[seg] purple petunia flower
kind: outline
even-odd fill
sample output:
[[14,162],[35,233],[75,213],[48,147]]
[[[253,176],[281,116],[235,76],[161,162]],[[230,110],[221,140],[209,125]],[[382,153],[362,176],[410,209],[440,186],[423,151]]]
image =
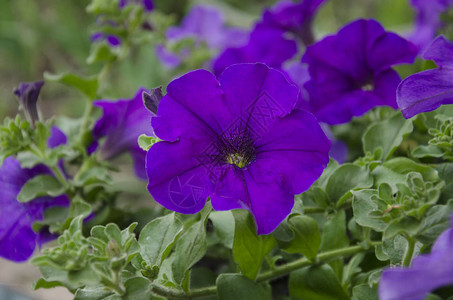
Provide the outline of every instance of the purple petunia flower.
[[119,46],[121,44],[121,40],[118,36],[111,34],[107,34],[100,32],[99,32],[92,34],[91,37],[90,36],[92,42],[97,42],[106,41],[110,46],[115,47]]
[[42,81],[37,81],[35,82],[24,82],[20,83],[18,87],[14,91],[14,93],[18,98],[24,110],[25,114],[27,118],[33,125],[35,121],[39,120],[39,116],[38,112],[37,103],[41,88],[45,83]]
[[312,31],[311,24],[316,13],[319,8],[326,0],[306,0],[295,2],[288,0],[284,0],[279,2],[269,9],[264,12],[261,22],[257,24],[257,29],[266,28],[270,28],[281,29],[282,31],[292,33],[297,38],[302,40],[305,45],[309,45],[313,43],[314,39]]
[[412,42],[419,47],[420,51],[421,50],[425,49],[430,43],[437,33],[444,25],[439,16],[453,6],[453,0],[412,0],[410,1],[416,12],[416,24],[413,33],[407,38]]
[[142,5],[146,12],[151,12],[154,8],[154,4],[152,0],[120,0],[118,6],[121,9],[127,5],[128,4],[132,3],[136,3]]
[[[166,38],[168,42],[172,43],[187,39],[193,39],[197,45],[205,43],[209,49],[217,51],[222,50],[228,47],[234,47],[245,44],[248,38],[248,34],[244,29],[225,27],[225,18],[221,11],[215,7],[204,5],[195,5],[184,18],[180,26],[174,26],[169,28],[166,32]],[[182,53],[176,54],[171,52],[162,45],[158,45],[156,49],[156,53],[161,61],[168,66],[172,68],[179,65],[184,58],[190,54],[189,49],[183,49]]]
[[156,136],[164,140],[153,145],[148,152],[146,166],[149,179],[148,189],[156,201],[167,208],[182,213],[195,213],[202,209],[209,196],[214,210],[246,209],[251,212],[256,221],[258,234],[267,234],[273,231],[290,212],[294,203],[294,195],[304,192],[321,174],[329,160],[328,155],[330,143],[312,114],[304,110],[294,109],[299,90],[287,81],[282,73],[263,64],[236,64],[226,69],[217,79],[213,74],[205,70],[192,71],[170,83],[167,88],[167,95],[163,97],[152,123]]
[[307,45],[313,43],[313,36],[311,28],[311,24],[316,11],[326,0],[305,0],[297,2],[283,0],[279,2],[271,8],[265,11],[261,20],[257,22],[254,29],[251,33],[248,43],[240,47],[226,49],[216,60],[214,64],[214,71],[216,75],[220,75],[225,68],[236,63],[249,63],[262,62],[273,68],[281,69],[284,62],[294,57],[297,53],[297,41],[301,40]]
[[[145,167],[145,157],[146,153],[138,146],[137,139],[141,134],[145,134],[149,136],[153,136],[153,131],[150,125],[152,114],[143,104],[142,95],[146,90],[144,88],[140,88],[132,99],[121,99],[115,102],[108,100],[103,100],[95,101],[94,105],[103,109],[103,115],[97,121],[93,130],[94,145],[96,145],[101,138],[106,137],[100,148],[100,152],[103,159],[111,159],[125,152],[129,152],[134,160],[134,169],[136,174],[139,178],[146,179]],[[93,151],[96,146],[92,146],[89,152]]]
[[310,109],[320,121],[333,125],[347,122],[355,116],[359,116],[376,106],[389,106],[397,109],[395,92],[400,80],[398,73],[390,67],[394,64],[412,63],[417,53],[416,47],[412,44],[394,33],[388,32],[375,20],[357,20],[345,26],[335,35],[329,36],[318,42],[308,47],[306,52],[302,58],[302,62],[308,64],[311,78],[305,85],[310,97]]
[[398,87],[397,92],[397,102],[402,113],[405,118],[410,118],[420,113],[434,110],[445,104],[453,104],[453,43],[442,36],[438,36],[431,44],[423,55],[424,59],[434,60],[439,67],[414,74],[404,79]]
[[[0,222],[0,257],[19,262],[27,260],[33,254],[36,245],[40,246],[45,242],[55,238],[48,231],[42,230],[37,233],[33,231],[32,224],[36,221],[42,220],[44,212],[47,208],[54,206],[65,206],[69,205],[69,199],[64,195],[56,197],[40,197],[25,203],[21,203],[17,201],[17,197],[24,184],[30,179],[36,176],[45,174],[52,175],[51,170],[42,164],[29,169],[22,168],[17,160],[8,156],[0,167],[0,218],[3,222]],[[57,128],[53,126],[48,142],[48,146],[52,148],[62,144],[66,143],[66,136]]]
[[[430,254],[426,255],[420,255],[414,259],[410,268],[396,268],[388,269],[383,272],[379,286],[379,296],[381,300],[421,300],[425,298],[430,291],[446,285],[453,285],[453,229],[452,227],[441,234],[433,246]],[[453,216],[451,222],[453,228]]]
[[215,61],[213,67],[214,72],[218,77],[229,65],[240,63],[252,63],[261,62],[275,69],[281,69],[283,63],[294,56],[297,52],[297,45],[295,41],[286,38],[283,34],[281,30],[275,29],[262,29],[260,30],[254,30],[251,34],[248,44],[242,47],[234,48],[230,48],[223,52]]

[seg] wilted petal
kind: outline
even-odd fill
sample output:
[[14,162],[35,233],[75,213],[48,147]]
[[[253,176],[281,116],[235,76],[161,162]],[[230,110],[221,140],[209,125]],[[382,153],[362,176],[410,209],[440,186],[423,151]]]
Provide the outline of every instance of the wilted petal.
[[37,104],[38,99],[41,89],[44,84],[44,81],[39,81],[35,82],[28,82],[20,83],[18,88],[14,89],[14,93],[18,98],[23,108],[28,119],[32,124],[39,119]]

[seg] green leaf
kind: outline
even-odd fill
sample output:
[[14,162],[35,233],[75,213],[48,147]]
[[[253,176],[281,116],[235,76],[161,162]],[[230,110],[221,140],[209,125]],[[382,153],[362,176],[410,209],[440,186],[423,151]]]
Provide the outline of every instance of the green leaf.
[[[345,212],[342,210],[333,215],[329,215],[330,219],[326,221],[322,230],[321,251],[327,251],[342,248],[349,246],[349,240],[346,234],[346,217]],[[343,259],[336,259],[338,260],[331,261],[330,264],[336,273],[338,278],[341,279],[343,271]]]
[[289,285],[290,295],[292,298],[306,300],[348,300],[350,299],[330,266],[326,265],[316,266],[306,267],[291,273],[289,280]]
[[378,297],[378,291],[377,286],[370,287],[368,284],[361,284],[354,287],[352,292],[353,296],[352,299],[355,300],[379,300]]
[[217,235],[224,246],[232,250],[233,245],[235,228],[235,224],[234,217],[231,211],[213,211],[209,216],[209,218],[212,222],[214,224],[214,228]]
[[173,278],[180,286],[186,277],[189,269],[205,255],[207,248],[205,223],[207,218],[203,218],[191,226],[180,237],[177,241],[174,253],[174,260],[172,266]]
[[355,189],[364,188],[370,188],[373,184],[373,179],[366,167],[362,167],[351,163],[347,163],[342,165],[333,172],[329,179],[326,187],[326,191],[329,197],[332,202],[336,203],[338,202],[337,206],[341,205],[343,201],[347,198],[351,190]]
[[270,235],[257,235],[255,225],[252,217],[246,210],[234,210],[233,213],[235,220],[235,232],[233,246],[233,257],[236,263],[239,265],[242,275],[254,280],[258,274],[264,258],[276,245],[276,240]]
[[358,224],[364,227],[369,227],[378,232],[383,232],[387,225],[385,222],[380,219],[370,216],[371,212],[378,210],[378,205],[372,201],[372,197],[378,195],[378,191],[374,189],[363,189],[365,190],[356,191],[352,192],[353,196],[353,202],[352,204],[355,220]]
[[233,299],[238,300],[272,300],[272,295],[271,290],[269,285],[263,284],[259,284],[254,282],[248,278],[237,274],[221,274],[216,281],[217,291],[217,295],[219,300],[229,300]]
[[74,88],[78,90],[85,95],[91,100],[93,100],[97,98],[98,81],[96,76],[84,77],[79,76],[75,74],[68,73],[56,74],[51,74],[45,71],[44,75],[45,81],[56,82],[61,83]]
[[407,216],[399,219],[393,220],[387,227],[384,232],[383,239],[390,239],[400,234],[406,234],[412,237],[414,237],[417,233],[421,227],[420,221],[416,219],[417,218]]
[[54,177],[49,175],[38,175],[27,181],[22,188],[17,198],[18,201],[23,203],[28,202],[41,196],[57,196],[63,194],[65,190],[64,186]]
[[125,281],[124,285],[126,289],[126,295],[125,295],[120,299],[131,300],[148,300],[153,299],[150,294],[150,282],[148,279],[141,277],[132,277]]
[[139,136],[138,140],[138,144],[141,149],[145,151],[147,151],[156,143],[162,140],[156,137],[148,136],[145,134],[143,134]]
[[412,156],[416,158],[420,158],[431,157],[437,158],[442,157],[445,153],[445,151],[435,145],[422,145],[415,148],[412,152]]
[[435,182],[439,181],[438,172],[434,169],[428,166],[414,162],[413,160],[403,157],[398,157],[385,162],[380,166],[374,169],[372,173],[375,177],[375,186],[378,186],[382,183],[388,183],[395,190],[397,189],[396,184],[401,183],[405,184],[407,179],[406,175],[411,172],[416,172],[420,173],[425,181],[431,181]]
[[393,117],[379,122],[372,125],[367,129],[362,138],[364,153],[368,152],[373,153],[376,149],[381,148],[383,149],[383,160],[388,160],[406,137],[413,131],[413,125],[411,120],[406,120],[400,113],[396,113]]
[[104,287],[86,287],[82,289],[78,289],[74,297],[74,300],[100,300],[105,299],[110,296],[115,294],[113,291],[109,290]]
[[453,211],[453,198],[445,205],[437,205],[432,207],[428,212],[425,218],[423,219],[420,230],[417,232],[416,239],[425,244],[432,244],[443,231],[450,227],[450,217]]
[[94,64],[92,63],[102,62],[106,63],[111,62],[117,59],[117,58],[120,54],[120,47],[116,48],[111,47],[107,42],[103,41],[101,42],[92,43],[89,57],[86,60],[87,64]]
[[153,220],[146,225],[142,230],[139,237],[139,242],[143,259],[151,266],[155,265],[160,266],[162,262],[169,254],[176,240],[183,229],[183,225],[179,218],[173,213]]
[[293,215],[288,218],[288,223],[290,227],[295,233],[294,238],[284,250],[290,253],[300,253],[307,257],[308,259],[313,261],[316,257],[321,243],[321,235],[319,231],[317,222],[312,218],[308,216],[302,215]]

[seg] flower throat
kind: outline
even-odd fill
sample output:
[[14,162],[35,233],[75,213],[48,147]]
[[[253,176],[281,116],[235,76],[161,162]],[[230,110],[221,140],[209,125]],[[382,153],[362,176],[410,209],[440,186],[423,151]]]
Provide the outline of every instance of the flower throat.
[[227,163],[234,165],[240,168],[243,168],[250,164],[255,158],[255,151],[253,139],[251,138],[249,133],[245,130],[236,129],[225,134],[221,137],[219,145],[222,155],[222,160]]

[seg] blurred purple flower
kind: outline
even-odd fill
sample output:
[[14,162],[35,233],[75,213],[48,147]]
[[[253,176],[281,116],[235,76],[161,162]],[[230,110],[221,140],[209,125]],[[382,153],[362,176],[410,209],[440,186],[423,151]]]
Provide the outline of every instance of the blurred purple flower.
[[412,63],[417,53],[416,47],[412,44],[394,33],[388,32],[375,20],[358,20],[344,26],[336,35],[329,36],[307,48],[306,52],[302,58],[302,62],[308,64],[311,78],[305,85],[310,97],[310,109],[320,121],[333,125],[347,122],[355,116],[359,116],[376,106],[389,106],[397,109],[395,91],[401,79],[396,71],[391,68],[393,64]]
[[410,35],[408,39],[416,45],[421,50],[425,49],[430,43],[437,33],[444,25],[439,16],[453,6],[453,0],[411,0],[411,3],[414,8],[416,12],[416,24],[414,30]]
[[18,98],[24,110],[25,114],[27,118],[33,125],[35,121],[39,120],[39,116],[38,112],[37,103],[41,88],[45,83],[42,81],[37,81],[35,82],[24,82],[20,83],[18,87],[14,91],[14,93]]
[[296,42],[285,37],[280,29],[266,29],[254,30],[251,34],[248,43],[244,46],[236,48],[230,48],[223,52],[215,61],[213,66],[214,72],[218,77],[229,65],[240,63],[251,63],[262,62],[275,69],[281,69],[283,63],[294,56],[297,52],[297,46]]
[[281,70],[283,63],[296,55],[297,51],[297,40],[301,39],[306,45],[313,43],[313,35],[311,29],[311,23],[316,12],[319,7],[326,0],[305,0],[297,2],[288,1],[284,0],[279,2],[271,8],[265,11],[261,20],[257,22],[251,34],[247,44],[240,47],[235,47],[227,49],[218,57],[214,63],[214,72],[218,77],[224,69],[233,64],[238,63],[249,63],[262,62],[273,68]]
[[[44,165],[38,165],[30,169],[25,169],[20,167],[20,163],[14,158],[8,156],[0,167],[0,218],[3,222],[0,222],[0,257],[17,262],[26,261],[33,253],[36,245],[40,246],[44,243],[56,237],[44,229],[37,233],[33,231],[32,224],[36,221],[42,220],[46,209],[53,206],[69,206],[69,199],[65,195],[54,197],[39,197],[26,203],[21,203],[17,201],[17,197],[24,184],[32,178],[38,175],[52,175],[52,171]],[[48,147],[53,148],[62,144],[66,143],[66,136],[57,128],[53,126],[48,142]]]
[[[407,268],[394,268],[385,270],[382,275],[379,286],[379,299],[384,300],[420,300],[424,299],[430,291],[448,285],[453,285],[453,228],[450,228],[441,234],[433,246],[430,254],[417,256],[413,261],[411,267]],[[453,226],[453,216],[450,224]]]
[[139,147],[137,141],[138,137],[142,134],[150,136],[154,135],[151,125],[151,119],[153,115],[143,104],[142,95],[147,90],[140,88],[132,99],[121,99],[114,102],[110,100],[97,100],[93,104],[103,110],[103,115],[97,121],[94,127],[93,132],[94,143],[89,148],[88,152],[94,151],[101,138],[105,138],[101,145],[99,150],[102,158],[106,160],[111,159],[125,152],[129,152],[134,160],[134,169],[136,174],[139,178],[146,179],[145,164],[145,160],[146,152]]
[[294,109],[299,90],[287,81],[282,73],[259,63],[255,64],[237,64],[226,69],[217,80],[213,74],[205,70],[193,71],[171,82],[167,88],[168,94],[163,97],[156,116],[151,121],[157,136],[164,140],[152,146],[147,155],[148,189],[155,200],[168,209],[183,213],[195,213],[202,209],[209,196],[214,210],[246,209],[251,212],[256,221],[258,234],[267,234],[273,231],[290,212],[294,204],[294,195],[304,192],[321,174],[328,162],[330,143],[312,114],[303,110]]
[[288,0],[284,0],[277,3],[271,8],[264,12],[261,22],[257,24],[257,29],[266,28],[271,28],[280,29],[285,32],[293,33],[295,37],[301,39],[305,45],[309,45],[313,43],[314,39],[311,26],[312,21],[318,9],[327,0],[306,0],[295,2]]
[[[207,48],[217,51],[222,50],[228,47],[234,47],[245,44],[248,38],[248,34],[245,30],[238,28],[230,28],[225,26],[225,18],[221,11],[216,7],[203,5],[195,5],[184,18],[180,26],[174,26],[169,28],[166,33],[166,38],[168,42],[175,42],[186,39],[194,39],[196,46],[206,42]],[[163,45],[157,45],[156,53],[161,61],[168,66],[172,68],[180,64],[184,57],[190,55],[187,48],[185,52],[177,54],[170,51]]]
[[128,4],[132,3],[141,4],[145,10],[147,12],[151,12],[154,8],[154,4],[152,0],[120,0],[118,6],[121,9],[127,5]]
[[91,35],[91,41],[93,42],[97,42],[106,41],[110,46],[115,47],[119,46],[121,43],[121,41],[119,37],[115,35],[111,34],[107,34],[100,32],[98,32]]
[[423,56],[426,59],[435,61],[439,68],[424,71],[411,75],[402,81],[397,90],[397,102],[402,113],[405,118],[410,118],[420,113],[434,110],[442,105],[449,104],[453,104],[453,43],[442,36],[438,36],[432,43],[425,52]]

